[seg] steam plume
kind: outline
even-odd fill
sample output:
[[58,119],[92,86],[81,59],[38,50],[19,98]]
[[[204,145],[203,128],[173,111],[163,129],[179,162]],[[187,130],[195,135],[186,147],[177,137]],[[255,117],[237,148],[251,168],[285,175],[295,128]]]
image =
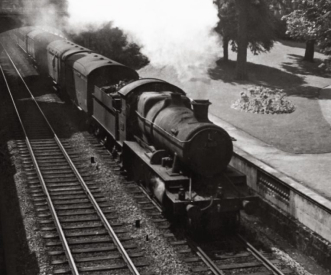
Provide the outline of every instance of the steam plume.
[[63,14],[61,15],[64,11],[65,1],[61,0],[56,4],[51,0],[31,0],[27,1],[21,1],[24,9],[32,13],[28,17],[25,24],[29,25],[33,25],[40,26],[53,29],[61,30],[64,28],[63,23]]
[[213,30],[218,21],[217,9],[214,5],[212,0],[100,0],[68,0],[69,24],[71,31],[79,32],[92,25],[97,28],[103,24],[110,21],[125,32],[131,41],[136,43],[142,47],[142,53],[149,58],[153,66],[161,68],[165,66],[171,66],[176,69],[179,77],[189,78],[203,76],[221,55],[221,45],[219,36]]

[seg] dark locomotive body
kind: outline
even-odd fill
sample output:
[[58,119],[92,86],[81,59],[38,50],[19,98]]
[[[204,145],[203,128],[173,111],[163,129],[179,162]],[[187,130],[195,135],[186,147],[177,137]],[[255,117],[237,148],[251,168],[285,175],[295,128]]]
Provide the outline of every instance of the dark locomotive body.
[[22,28],[15,32],[18,45],[32,57],[35,61],[52,79],[56,87],[70,98],[72,102],[90,118],[97,129],[102,132],[114,154],[120,154],[123,168],[131,178],[142,183],[163,206],[165,211],[176,217],[184,217],[190,226],[206,229],[212,229],[224,226],[232,228],[236,225],[240,211],[243,207],[250,210],[252,198],[247,189],[245,176],[228,166],[233,152],[232,140],[226,131],[208,120],[208,100],[190,100],[181,89],[167,82],[157,79],[140,79],[135,71],[123,65],[66,40],[43,31],[30,28]]

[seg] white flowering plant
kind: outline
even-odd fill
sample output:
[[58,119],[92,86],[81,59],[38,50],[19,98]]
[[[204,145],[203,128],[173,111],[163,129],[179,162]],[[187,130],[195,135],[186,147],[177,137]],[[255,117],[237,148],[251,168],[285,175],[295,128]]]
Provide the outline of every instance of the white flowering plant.
[[295,111],[295,106],[288,100],[286,95],[283,91],[283,89],[273,89],[261,86],[256,86],[248,88],[246,91],[241,92],[240,98],[233,103],[231,107],[234,109],[260,114],[280,114],[291,113]]

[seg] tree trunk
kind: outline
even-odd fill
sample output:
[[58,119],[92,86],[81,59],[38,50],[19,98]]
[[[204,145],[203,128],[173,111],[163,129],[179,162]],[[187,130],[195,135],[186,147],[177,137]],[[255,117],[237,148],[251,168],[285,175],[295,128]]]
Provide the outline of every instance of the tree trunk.
[[223,38],[223,59],[224,61],[228,61],[229,60],[228,51],[229,40],[225,35]]
[[314,48],[315,40],[309,40],[307,41],[306,42],[306,46],[305,55],[303,60],[311,62],[314,62]]
[[248,44],[247,29],[248,9],[249,1],[245,0],[236,0],[236,4],[238,12],[238,31],[237,38],[238,48],[236,68],[236,76],[235,78],[239,80],[246,80],[248,79],[247,70],[247,50]]

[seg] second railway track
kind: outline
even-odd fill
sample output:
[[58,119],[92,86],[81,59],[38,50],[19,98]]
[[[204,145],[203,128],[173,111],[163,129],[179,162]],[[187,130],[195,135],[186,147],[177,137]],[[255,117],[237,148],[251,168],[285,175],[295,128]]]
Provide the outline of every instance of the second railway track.
[[[205,240],[195,241],[181,230],[178,231],[177,225],[169,226],[171,225],[162,226],[161,224],[166,221],[163,216],[162,208],[143,186],[135,182],[126,180],[126,187],[135,199],[142,207],[147,214],[151,216],[159,228],[163,228],[167,239],[184,258],[183,260],[190,265],[193,274],[201,274],[205,275],[209,274],[220,275],[240,274],[259,275],[271,275],[298,274],[274,255],[268,246],[258,241],[255,246],[248,242],[245,237],[235,234],[228,235],[211,240]],[[87,136],[86,139],[90,141],[93,146],[101,144],[96,142],[95,137]],[[168,228],[172,228],[169,232]]]
[[24,134],[22,141],[18,142],[18,146],[23,159],[24,168],[27,174],[28,180],[41,227],[54,266],[54,274],[79,274],[84,271],[90,274],[117,270],[116,274],[139,274],[138,268],[147,266],[143,254],[137,247],[128,233],[117,220],[117,216],[113,208],[106,200],[98,188],[84,171],[80,171],[80,163],[79,156],[70,150],[70,146],[66,143],[62,143],[54,131],[9,55],[6,53],[8,60],[7,66],[12,66],[19,76],[15,80],[7,78],[1,66],[1,72],[9,92],[14,88],[16,93],[10,94]]

